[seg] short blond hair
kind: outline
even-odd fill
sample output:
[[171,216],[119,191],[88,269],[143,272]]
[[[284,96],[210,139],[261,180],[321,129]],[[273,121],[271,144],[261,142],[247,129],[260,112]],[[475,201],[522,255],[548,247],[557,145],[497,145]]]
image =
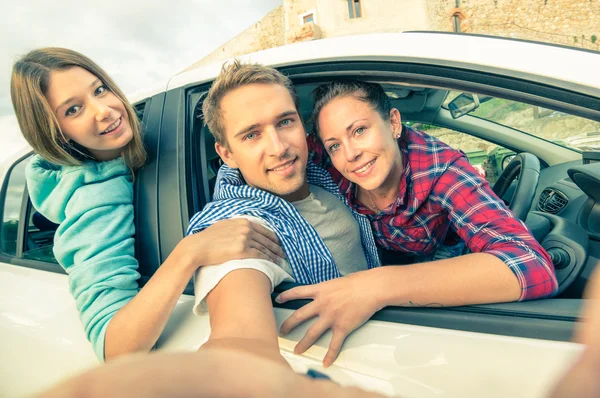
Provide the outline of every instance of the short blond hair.
[[202,107],[204,120],[210,131],[215,138],[215,141],[228,148],[225,131],[224,120],[221,108],[221,102],[227,93],[240,87],[251,84],[275,84],[280,85],[286,88],[293,99],[297,112],[299,108],[298,98],[294,86],[289,78],[274,68],[258,64],[244,64],[236,58],[233,62],[224,64],[219,75],[213,83],[204,102]]
[[64,145],[65,137],[59,126],[58,121],[46,98],[51,72],[55,70],[64,70],[74,67],[81,67],[100,79],[104,85],[122,101],[127,112],[133,134],[132,140],[123,148],[122,156],[127,166],[133,171],[143,166],[147,157],[142,141],[140,124],[133,108],[123,93],[105,71],[87,57],[75,51],[62,48],[40,48],[30,52],[14,63],[11,79],[11,97],[13,106],[22,134],[34,151],[50,162],[59,165],[81,165],[81,159]]

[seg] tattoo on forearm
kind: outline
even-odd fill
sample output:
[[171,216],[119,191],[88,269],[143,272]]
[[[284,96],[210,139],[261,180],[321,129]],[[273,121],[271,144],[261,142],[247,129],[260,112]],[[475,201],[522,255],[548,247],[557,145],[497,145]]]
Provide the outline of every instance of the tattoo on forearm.
[[409,303],[403,303],[402,306],[411,307],[445,307],[440,303],[434,303],[422,304],[411,301],[407,302]]

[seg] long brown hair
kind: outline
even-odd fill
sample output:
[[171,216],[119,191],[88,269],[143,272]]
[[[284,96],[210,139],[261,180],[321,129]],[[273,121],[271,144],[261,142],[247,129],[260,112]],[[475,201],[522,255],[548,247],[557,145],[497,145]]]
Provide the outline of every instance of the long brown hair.
[[51,72],[55,70],[63,70],[75,67],[81,67],[100,79],[104,85],[122,101],[127,112],[133,134],[132,140],[123,148],[122,156],[126,165],[133,171],[143,166],[147,158],[141,135],[141,127],[134,110],[123,93],[105,71],[87,57],[75,51],[62,48],[40,48],[30,52],[14,63],[11,79],[11,97],[15,113],[23,136],[35,151],[44,158],[52,163],[59,165],[81,165],[81,158],[64,144],[65,138],[61,130],[57,119],[46,98]]

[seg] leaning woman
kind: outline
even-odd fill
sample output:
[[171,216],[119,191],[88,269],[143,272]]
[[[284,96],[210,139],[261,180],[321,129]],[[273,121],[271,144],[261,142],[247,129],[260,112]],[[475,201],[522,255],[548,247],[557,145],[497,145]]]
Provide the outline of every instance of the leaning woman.
[[[11,81],[11,98],[22,133],[35,152],[26,170],[28,190],[33,205],[45,218],[59,225],[55,234],[53,250],[57,261],[68,273],[69,286],[86,333],[98,358],[102,360],[137,351],[148,351],[154,346],[182,292],[199,266],[222,263],[235,258],[268,256],[277,259],[276,239],[270,232],[256,229],[239,234],[239,226],[233,220],[182,240],[146,284],[140,290],[138,264],[134,254],[133,176],[146,160],[139,124],[132,107],[110,77],[90,59],[74,51],[60,48],[42,48],[30,52],[14,64]],[[230,250],[233,239],[243,242],[241,250]],[[209,249],[209,245],[216,248],[224,248],[217,253]]]
[[[402,125],[399,111],[391,107],[389,100],[381,85],[359,81],[337,81],[316,88],[313,115],[315,137],[309,137],[316,162],[327,168],[340,187],[350,206],[370,219],[378,247],[384,251],[402,253],[404,266],[389,266],[359,272],[317,285],[300,287],[281,293],[278,302],[302,298],[314,298],[312,302],[299,310],[281,326],[283,334],[306,320],[318,316],[318,320],[296,348],[297,353],[303,352],[325,331],[331,329],[334,333],[324,364],[330,365],[336,357],[346,336],[363,323],[376,311],[386,306],[454,306],[536,299],[552,295],[558,288],[554,268],[548,255],[527,229],[492,191],[487,183],[470,164],[463,153],[430,136]],[[436,257],[439,247],[453,240],[455,256]],[[464,242],[471,253],[462,255],[460,242]]]

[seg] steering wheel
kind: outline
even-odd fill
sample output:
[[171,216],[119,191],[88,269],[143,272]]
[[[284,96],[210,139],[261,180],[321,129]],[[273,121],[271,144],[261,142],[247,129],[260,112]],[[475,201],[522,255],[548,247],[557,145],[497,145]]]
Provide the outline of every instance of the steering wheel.
[[513,159],[502,172],[492,189],[500,199],[503,197],[514,180],[518,175],[518,181],[512,198],[509,203],[509,208],[520,220],[525,221],[532,204],[538,185],[540,170],[540,163],[538,158],[534,154],[523,152],[516,155]]

